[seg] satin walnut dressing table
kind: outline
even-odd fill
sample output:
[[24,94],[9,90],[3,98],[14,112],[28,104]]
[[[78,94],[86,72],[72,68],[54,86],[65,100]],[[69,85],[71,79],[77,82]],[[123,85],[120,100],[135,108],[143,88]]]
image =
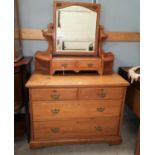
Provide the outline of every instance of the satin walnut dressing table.
[[[126,89],[128,82],[118,75],[113,72],[113,66],[114,56],[112,52],[105,52],[102,48],[102,42],[107,38],[103,26],[99,26],[100,4],[54,1],[54,23],[49,25],[47,30],[43,32],[43,36],[48,40],[48,47],[46,51],[37,51],[35,54],[35,72],[28,81],[26,85],[29,89],[30,102],[29,106],[30,122],[30,148],[37,148],[53,145],[83,143],[105,142],[111,144],[120,144],[122,140],[121,137],[121,130]],[[67,71],[77,72],[73,74],[67,74]],[[56,72],[63,71],[63,75]],[[83,73],[86,71],[90,73]]]

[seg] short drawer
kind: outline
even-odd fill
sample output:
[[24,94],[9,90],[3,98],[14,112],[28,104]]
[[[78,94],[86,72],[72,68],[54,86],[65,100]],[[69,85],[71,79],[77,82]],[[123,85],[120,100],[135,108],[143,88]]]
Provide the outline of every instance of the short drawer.
[[71,70],[75,68],[76,62],[77,61],[71,60],[66,60],[68,61],[62,60],[53,60],[52,63],[52,67],[53,65],[54,69],[61,70],[70,70],[71,68]]
[[87,69],[97,68],[101,67],[101,60],[99,59],[95,60],[81,60],[77,62],[77,67],[82,68],[89,68]]
[[96,100],[92,101],[88,100],[83,100],[79,101],[66,101],[48,102],[33,102],[32,106],[33,112],[33,121],[42,121],[57,120],[61,119],[80,118],[85,118],[102,117],[104,116],[109,117],[113,117],[120,116],[122,102],[120,100],[110,101],[106,101]]
[[109,117],[105,118],[99,118],[85,119],[81,119],[58,121],[37,122],[33,122],[34,132],[34,139],[37,140],[58,140],[73,139],[92,138],[98,138],[102,136],[107,136],[112,135],[110,136],[117,135],[118,133],[119,119],[118,117],[114,117],[110,118]]
[[49,88],[45,89],[43,88],[41,89],[32,89],[31,92],[31,97],[32,101],[45,101],[60,100],[73,100],[77,99],[77,89],[75,88],[57,88],[49,89],[51,88],[47,89]]
[[123,88],[119,87],[115,87],[111,88],[109,87],[105,87],[107,88],[80,88],[79,91],[79,99],[100,99],[98,100],[103,99],[121,99],[123,96]]

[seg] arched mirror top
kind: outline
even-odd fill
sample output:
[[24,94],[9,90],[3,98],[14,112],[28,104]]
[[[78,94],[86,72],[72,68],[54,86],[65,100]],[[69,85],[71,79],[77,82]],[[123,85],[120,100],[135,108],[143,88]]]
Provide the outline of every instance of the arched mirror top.
[[97,55],[98,51],[98,47],[99,27],[99,21],[100,5],[98,4],[87,3],[67,2],[55,2],[54,8],[54,55]]

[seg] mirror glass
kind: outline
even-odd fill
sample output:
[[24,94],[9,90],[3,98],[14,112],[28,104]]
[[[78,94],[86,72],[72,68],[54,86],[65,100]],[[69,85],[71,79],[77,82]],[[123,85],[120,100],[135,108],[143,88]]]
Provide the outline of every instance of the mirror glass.
[[94,52],[95,48],[96,28],[97,18],[97,14],[96,12],[84,7],[78,6],[70,6],[60,9],[59,8],[56,12],[56,51],[59,52]]

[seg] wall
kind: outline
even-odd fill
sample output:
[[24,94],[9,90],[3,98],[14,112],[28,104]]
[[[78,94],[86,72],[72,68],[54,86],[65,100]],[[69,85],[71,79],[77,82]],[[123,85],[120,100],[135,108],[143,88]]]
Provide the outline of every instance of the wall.
[[[104,26],[105,27],[105,31],[122,32],[139,32],[140,30],[140,0],[98,0],[98,1],[101,5],[101,22]],[[52,14],[53,8],[53,0],[19,0],[20,4],[20,8],[21,24],[22,28],[37,28],[44,29],[46,28],[48,23],[50,23],[53,19],[53,12]],[[132,66],[139,65],[140,63],[140,43],[138,42],[106,42],[104,45],[104,49],[107,51],[112,51],[115,55],[114,70],[117,71],[118,67],[121,66]],[[23,51],[25,56],[35,55],[33,54],[38,50],[45,50],[47,47],[47,42],[45,41],[41,41],[23,40]],[[91,0],[67,0],[70,1],[74,1],[91,2]]]

